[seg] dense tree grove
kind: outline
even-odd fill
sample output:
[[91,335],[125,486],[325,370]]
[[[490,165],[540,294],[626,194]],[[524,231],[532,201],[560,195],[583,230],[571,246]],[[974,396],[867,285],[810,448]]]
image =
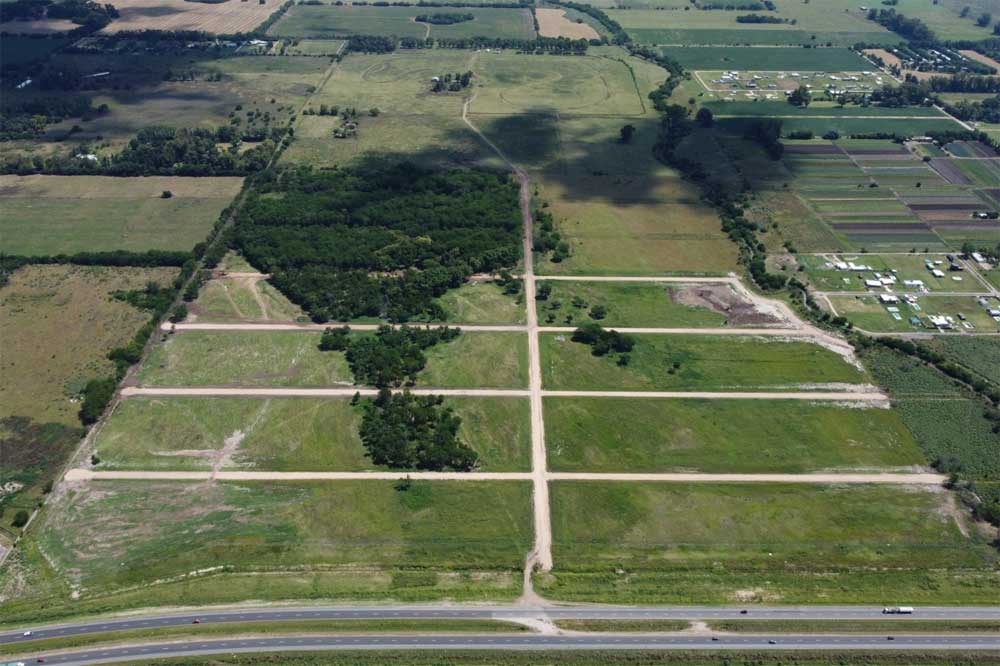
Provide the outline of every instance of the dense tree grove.
[[916,18],[908,18],[893,9],[877,9],[871,8],[867,16],[869,20],[873,20],[889,30],[909,40],[917,42],[937,42],[934,32],[922,21]]
[[58,2],[51,0],[15,0],[11,2],[0,3],[0,22],[21,20],[58,19],[69,20],[81,27],[80,32],[95,32],[106,26],[114,19],[119,17],[119,13],[112,4],[103,4],[89,0],[62,0]]
[[253,265],[272,274],[272,283],[319,322],[377,316],[400,322],[422,314],[442,319],[443,315],[433,299],[462,284],[474,272],[492,272],[515,265],[520,256],[520,215],[517,189],[508,175],[480,170],[427,171],[407,163],[319,173],[305,169],[289,170],[261,183],[249,196],[237,222],[235,243]]
[[474,15],[470,13],[458,13],[456,12],[423,14],[414,17],[416,22],[420,22],[437,25],[448,25],[470,21],[474,20]]
[[960,101],[953,105],[946,105],[946,110],[951,114],[964,121],[973,121],[989,123],[1000,123],[1000,95],[994,97],[972,102],[965,100]]
[[0,115],[0,141],[31,139],[41,135],[49,124],[57,123],[68,118],[88,118],[107,113],[107,104],[94,109],[90,98],[82,96],[72,96],[52,97],[46,96],[20,100],[14,100],[5,105]]
[[744,134],[744,138],[754,141],[760,145],[772,160],[777,160],[781,158],[784,152],[784,146],[780,141],[782,124],[781,120],[770,118],[764,118],[755,120],[747,124]]
[[382,325],[373,336],[363,336],[352,339],[347,337],[343,330],[330,329],[325,333],[320,347],[346,343],[346,356],[356,383],[378,387],[399,386],[405,381],[414,383],[417,373],[426,366],[426,358],[423,351],[439,343],[454,340],[461,332],[459,328],[439,327],[415,328],[404,326],[397,328]]
[[375,400],[366,402],[360,431],[361,439],[374,463],[397,469],[411,469],[437,471],[469,471],[477,464],[478,454],[459,439],[457,434],[462,421],[450,408],[444,407],[442,396],[416,396],[406,392],[394,395],[387,389],[382,389]]
[[398,39],[394,37],[379,36],[373,35],[352,35],[348,40],[346,47],[347,52],[374,53],[391,53],[398,47]]

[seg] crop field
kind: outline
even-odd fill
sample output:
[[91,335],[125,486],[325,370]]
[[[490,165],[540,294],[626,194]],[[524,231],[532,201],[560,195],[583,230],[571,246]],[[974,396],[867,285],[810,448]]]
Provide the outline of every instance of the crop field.
[[938,337],[928,343],[932,349],[949,357],[954,361],[963,365],[992,381],[1000,383],[1000,342],[997,338],[977,337]]
[[[85,491],[64,495],[58,511],[49,511],[41,542],[55,569],[86,590],[100,590],[103,596],[131,584],[169,578],[226,561],[229,574],[200,580],[200,599],[282,598],[282,570],[293,590],[313,576],[294,571],[306,567],[335,574],[325,584],[322,572],[312,582],[318,595],[415,597],[446,594],[461,597],[510,595],[531,537],[529,484],[483,482],[478,484],[414,482],[408,490],[397,490],[392,482],[349,481],[337,484],[219,483],[210,486],[179,483],[116,482],[91,484]],[[271,569],[277,573],[258,577],[244,574]],[[171,595],[170,586],[145,593]]]
[[534,37],[531,15],[527,9],[463,8],[461,13],[473,15],[473,20],[446,25],[435,25],[415,21],[416,16],[436,11],[426,8],[412,7],[339,6],[329,5],[295,5],[269,30],[270,34],[283,37],[300,37],[310,39],[344,38],[353,35],[380,35],[417,38],[466,38],[478,36],[518,39],[530,39]]
[[[123,470],[210,470],[315,471],[363,471],[388,469],[371,463],[358,434],[363,408],[349,405],[349,399],[276,398],[133,398],[120,402],[110,420],[100,430],[94,445],[100,461],[98,469]],[[526,471],[530,469],[529,412],[526,398],[478,398],[449,398],[447,403],[462,420],[460,438],[480,454],[480,471]]]
[[[545,9],[539,8],[534,11],[539,24],[539,35],[546,37],[565,37],[573,39],[599,39],[600,36],[597,29],[589,24],[586,20],[587,15],[574,10],[554,9]],[[574,20],[569,19],[572,15]],[[573,11],[573,15],[568,13]]]
[[[865,352],[862,360],[877,382],[887,390],[893,399],[895,408],[930,461],[945,459],[961,466],[969,479],[992,481],[1000,480],[1000,445],[992,428],[992,422],[983,417],[985,403],[944,375],[935,371],[916,359],[885,349],[876,347]],[[962,345],[961,338],[956,338],[954,343],[944,343]]]
[[[352,376],[342,352],[321,352],[318,348],[320,332],[280,331],[191,331],[170,335],[166,342],[157,346],[136,376],[137,383],[144,386],[349,387],[353,385]],[[474,387],[485,386],[499,388],[525,387],[527,382],[527,342],[525,336],[511,333],[475,332],[464,334],[454,341],[434,347],[426,352],[427,366],[419,375],[419,385],[439,387]]]
[[663,53],[680,63],[686,70],[701,71],[705,70],[790,72],[839,71],[860,71],[873,70],[873,64],[847,48],[831,48],[799,49],[783,47],[724,47],[702,46],[673,46],[662,48]]
[[868,376],[843,360],[840,356],[817,345],[804,342],[788,342],[750,336],[737,338],[688,335],[636,335],[629,365],[618,366],[614,358],[592,356],[589,346],[570,341],[567,335],[543,334],[541,340],[543,384],[547,389],[670,390],[750,390],[767,388],[774,390],[807,389],[835,382],[861,383]]
[[[26,176],[0,175],[0,204],[5,212],[0,218],[0,250],[9,254],[38,256],[89,251],[130,250],[189,250],[206,236],[222,211],[241,188],[242,178],[195,178],[173,177],[117,178],[94,176]],[[170,198],[161,197],[164,191],[172,192]]]
[[220,34],[250,33],[281,6],[280,0],[259,0],[255,2],[226,2],[214,4],[181,0],[119,0],[115,6],[121,16],[104,29],[107,33],[148,30],[174,31],[189,30]]
[[776,472],[796,473],[837,469],[896,469],[925,464],[924,457],[897,413],[888,409],[853,407],[794,401],[686,400],[587,398],[545,398],[546,443],[550,468],[557,471],[604,472],[687,472],[691,471],[733,473]]
[[997,582],[989,580],[994,557],[984,539],[969,533],[947,495],[940,491],[887,489],[879,487],[710,485],[602,484],[595,482],[556,482],[551,491],[555,557],[558,564],[542,588],[546,594],[583,601],[598,598],[627,603],[816,603],[849,603],[875,598],[925,604],[942,594],[969,601],[990,599],[997,591]]

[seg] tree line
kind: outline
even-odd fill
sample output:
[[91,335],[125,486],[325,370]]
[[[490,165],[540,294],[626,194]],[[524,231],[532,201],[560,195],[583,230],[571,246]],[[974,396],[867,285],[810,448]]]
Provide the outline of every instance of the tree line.
[[254,266],[272,274],[272,283],[319,322],[375,316],[403,322],[417,316],[444,317],[434,299],[462,284],[469,275],[512,267],[520,257],[520,218],[517,188],[508,175],[481,170],[430,171],[405,163],[394,165],[381,164],[321,173],[303,168],[284,170],[279,177],[267,173],[249,194],[236,225],[234,243]]

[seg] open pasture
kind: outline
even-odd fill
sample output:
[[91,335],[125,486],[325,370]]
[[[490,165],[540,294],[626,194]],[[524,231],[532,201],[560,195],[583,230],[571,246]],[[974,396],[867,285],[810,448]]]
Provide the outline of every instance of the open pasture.
[[995,559],[985,541],[969,529],[949,496],[940,490],[870,486],[709,485],[653,484],[613,484],[593,482],[556,482],[551,488],[555,570],[541,586],[544,595],[565,599],[627,603],[817,603],[858,603],[877,598],[917,604],[985,600],[995,597],[999,586],[991,572]]
[[867,375],[833,352],[813,343],[750,336],[636,335],[628,366],[619,366],[614,356],[594,357],[588,345],[571,341],[570,335],[544,334],[540,339],[543,385],[546,389],[607,390],[801,390],[820,389],[831,383],[859,383],[868,380]]
[[[101,79],[104,85],[89,93],[95,107],[106,104],[110,113],[98,115],[89,120],[71,119],[49,126],[42,138],[48,142],[64,141],[75,124],[82,128],[72,134],[73,140],[124,145],[139,129],[152,125],[213,129],[229,123],[231,113],[242,114],[244,122],[250,112],[269,113],[275,127],[288,122],[322,78],[329,63],[320,58],[284,58],[265,56],[247,56],[213,59],[202,55],[177,57],[57,54],[57,62],[87,74],[110,70],[110,76]],[[194,81],[166,81],[169,72],[197,72]],[[11,102],[19,99],[11,94]]]
[[[362,471],[388,469],[371,463],[358,434],[363,408],[350,405],[349,399],[275,398],[131,398],[120,403],[94,440],[101,469],[124,470],[189,470]],[[458,437],[480,454],[479,471],[526,471],[530,469],[529,409],[526,398],[473,398],[449,398],[447,403],[462,420]]]
[[268,282],[254,277],[212,279],[205,283],[200,290],[198,298],[188,306],[189,314],[188,321],[205,322],[259,322],[276,321],[280,322],[309,321],[304,313]]
[[[708,301],[697,305],[696,285],[688,286],[648,283],[581,282],[557,281],[547,282],[543,280],[538,283],[551,286],[551,293],[547,300],[536,302],[540,319],[551,313],[555,315],[555,324],[566,324],[565,317],[573,315],[572,325],[595,321],[604,326],[716,327],[726,325],[728,318],[722,311],[726,298],[720,298],[717,310],[710,309]],[[605,316],[595,320],[591,312],[598,306],[605,308]],[[735,295],[727,285],[721,285],[721,293]],[[719,289],[719,285],[711,285],[713,291]]]
[[512,595],[520,590],[520,568],[531,540],[530,484],[514,482],[413,482],[408,489],[397,489],[392,481],[347,481],[335,483],[227,483],[199,484],[142,482],[95,482],[61,497],[35,535],[56,569],[85,591],[82,596],[150,583],[210,567],[226,567],[226,572],[192,581],[195,589],[159,585],[145,591],[142,603],[192,600],[211,601],[321,597],[390,597],[408,599],[447,596],[463,598]]
[[230,0],[220,3],[189,2],[185,0],[117,0],[115,7],[121,15],[103,30],[109,33],[148,30],[173,31],[189,30],[220,34],[251,33],[282,5],[281,0],[259,0],[254,2]]
[[[27,255],[49,255],[90,251],[131,250],[189,250],[204,239],[221,212],[232,200],[241,187],[242,179],[226,177],[210,178],[162,177],[118,178],[95,176],[26,176],[0,175],[0,205],[5,210],[0,219],[0,250],[8,254]],[[173,194],[169,199],[161,196],[166,190]]]
[[508,9],[464,7],[460,13],[474,15],[472,20],[446,25],[436,25],[415,21],[417,15],[439,13],[442,9],[423,7],[397,7],[314,5],[300,5],[293,6],[269,31],[270,35],[285,37],[298,37],[310,39],[344,38],[353,35],[380,35],[423,39],[427,37],[440,38],[468,38],[478,36],[518,39],[533,39],[534,33],[530,12],[525,9]]
[[891,410],[860,406],[845,406],[797,401],[675,400],[604,398],[545,398],[546,443],[550,470],[582,472],[690,472],[747,473],[770,472],[799,473],[838,469],[901,469],[925,464],[923,456],[897,414]]
[[[157,346],[137,374],[135,383],[144,386],[322,387],[353,387],[352,375],[342,352],[322,352],[317,348],[321,333],[316,331],[189,331],[172,335],[162,344]],[[513,333],[474,332],[461,334],[456,340],[438,345],[426,351],[427,366],[418,376],[418,386],[459,388],[464,387],[520,388],[527,386],[527,341],[524,335]]]
[[645,114],[647,102],[638,89],[627,66],[619,60],[592,56],[575,57],[522,55],[509,53],[480,53],[473,68],[476,75],[477,94],[470,110],[479,114],[537,113],[586,114],[625,116]]

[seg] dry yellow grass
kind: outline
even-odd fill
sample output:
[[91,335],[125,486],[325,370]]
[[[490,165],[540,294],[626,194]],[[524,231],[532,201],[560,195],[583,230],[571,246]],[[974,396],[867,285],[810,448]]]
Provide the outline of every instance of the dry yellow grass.
[[211,33],[224,34],[252,31],[281,6],[281,0],[266,0],[265,5],[253,0],[232,0],[218,4],[210,4],[180,0],[117,0],[113,3],[121,16],[103,30],[108,33],[138,30],[199,30]]
[[150,315],[112,297],[113,290],[141,289],[150,280],[166,285],[179,273],[175,268],[120,268],[55,265],[33,265],[18,269],[0,293],[0,339],[3,345],[0,390],[0,416],[21,415],[40,421],[76,425],[78,406],[71,399],[89,379],[106,377],[113,373],[113,365],[106,357],[107,351],[128,342]]
[[598,33],[589,25],[585,23],[577,23],[566,18],[564,9],[536,9],[535,13],[539,24],[539,35],[546,37],[565,37],[573,39],[599,39]]
[[1000,62],[988,56],[979,53],[973,50],[961,50],[959,51],[963,56],[989,66],[993,67],[1000,72]]

